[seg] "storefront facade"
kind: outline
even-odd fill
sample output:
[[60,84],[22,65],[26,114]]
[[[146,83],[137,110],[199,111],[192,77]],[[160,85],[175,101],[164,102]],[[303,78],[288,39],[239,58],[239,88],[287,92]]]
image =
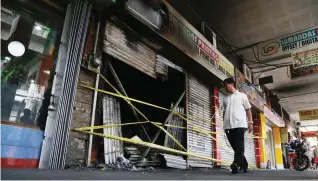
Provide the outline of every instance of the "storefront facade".
[[87,1],[76,0],[53,4],[48,2],[33,2],[12,1],[1,4],[2,23],[6,26],[2,26],[3,35],[1,42],[2,52],[1,63],[1,85],[2,93],[1,104],[6,106],[1,108],[2,115],[1,119],[2,141],[2,167],[11,168],[64,168],[69,132],[74,102],[74,98],[86,35],[89,20],[91,13],[91,6]]
[[[181,76],[184,81],[180,86],[180,91],[175,93],[175,97],[170,99],[162,97],[169,101],[176,100],[183,91],[185,92],[184,103],[179,103],[180,110],[188,115],[192,124],[184,122],[179,124],[191,129],[180,133],[186,137],[176,139],[185,147],[194,154],[205,156],[211,158],[215,158],[213,150],[215,142],[212,138],[196,131],[190,130],[196,127],[207,132],[212,132],[212,124],[214,117],[212,109],[213,105],[212,98],[214,84],[208,83],[204,80],[200,80],[200,76],[195,72],[193,67],[185,66],[175,57],[179,56],[172,56],[168,51],[163,49],[159,50],[155,47],[163,47],[167,45],[153,42],[151,46],[141,40],[132,42],[133,39],[125,27],[129,26],[134,32],[133,25],[114,17],[106,23],[105,40],[103,51],[109,59],[115,59],[109,62],[111,62],[123,84],[127,85],[122,75],[121,77],[123,64],[119,65],[116,61],[121,61],[146,75],[151,78],[151,82],[168,82],[173,79],[174,72],[171,69],[177,70]],[[234,66],[210,43],[178,13],[168,4],[164,2],[164,4],[167,8],[167,18],[157,13],[158,19],[166,18],[167,24],[153,23],[149,15],[142,13],[139,8],[141,1],[131,2],[128,6],[128,12],[147,26],[152,27],[165,27],[159,31],[153,31],[165,40],[178,48],[176,54],[183,58],[184,62],[197,61],[196,65],[200,65],[207,69],[212,76],[211,72],[217,75],[215,80],[221,81],[228,76],[234,76]],[[192,157],[186,157],[187,167],[213,167],[212,160],[205,160]],[[133,133],[143,140],[147,140],[147,135]],[[136,97],[137,93],[132,95],[127,90],[127,94]],[[135,49],[130,46],[125,46],[131,44],[135,44]],[[141,83],[136,81],[136,87],[140,86]],[[151,128],[145,126],[146,132]],[[161,140],[166,143],[170,140]],[[133,92],[129,86],[126,88]],[[152,135],[148,133],[151,141]],[[159,139],[156,143],[160,144],[160,138]],[[171,89],[171,87],[165,87],[165,89]],[[122,134],[127,135],[124,130]],[[174,87],[178,82],[174,82]],[[157,102],[152,99],[152,103]],[[144,98],[143,101],[149,101]],[[128,135],[132,137],[135,135]]]
[[282,139],[287,139],[280,136],[287,136],[281,134],[281,128],[285,128],[285,123],[282,119],[281,117],[276,114],[271,110],[265,106],[264,108],[264,112],[266,127],[266,139],[264,140],[265,152],[266,163],[263,163],[262,166],[265,166],[266,169],[284,169],[283,158],[282,143],[287,142],[285,141],[282,142]]
[[237,89],[241,92],[245,93],[249,99],[252,106],[251,110],[253,119],[253,123],[254,127],[253,134],[246,138],[245,154],[250,156],[247,156],[247,159],[250,160],[250,165],[257,167],[260,167],[260,159],[261,155],[260,148],[261,144],[259,143],[261,142],[263,138],[261,135],[261,130],[259,129],[261,124],[260,116],[264,111],[264,106],[266,102],[265,101],[264,94],[257,89],[242,73],[237,70],[236,71],[236,83]]
[[13,0],[1,3],[1,30],[2,34],[1,39],[1,103],[1,145],[2,149],[1,158],[1,167],[6,168],[38,168],[45,133],[46,121],[51,94],[53,78],[58,55],[59,45],[59,41],[61,37],[67,4],[57,4],[53,7],[49,4],[45,2],[41,3],[18,1]]
[[[251,103],[255,126],[254,133],[245,135],[245,153],[250,166],[258,166],[261,159],[262,135],[258,127],[262,122],[261,116],[264,111],[264,100],[260,93],[245,78],[216,48],[215,42],[210,42],[165,1],[162,2],[165,7],[165,14],[154,11],[143,12],[141,1],[129,1],[125,10],[129,17],[114,14],[98,21],[92,17],[91,6],[87,1],[75,0],[63,7],[61,18],[56,29],[34,22],[29,33],[37,40],[39,35],[36,31],[44,30],[45,40],[31,44],[25,55],[31,50],[41,54],[41,59],[36,67],[27,68],[28,90],[20,91],[21,77],[17,78],[20,82],[14,84],[17,89],[2,83],[1,87],[6,89],[6,101],[10,99],[13,109],[9,110],[1,109],[5,113],[2,118],[3,130],[29,129],[20,134],[30,134],[33,141],[30,145],[17,145],[10,147],[11,136],[7,136],[2,142],[8,148],[7,153],[19,147],[26,147],[24,155],[18,155],[12,159],[23,159],[23,165],[30,165],[29,160],[32,166],[23,167],[60,169],[80,163],[84,166],[101,160],[108,164],[114,163],[117,157],[131,152],[129,159],[138,165],[142,161],[135,158],[144,158],[146,163],[154,166],[159,164],[156,155],[164,153],[160,150],[143,148],[117,140],[107,138],[101,139],[92,136],[71,131],[74,128],[112,124],[125,124],[150,120],[162,124],[167,124],[178,127],[185,127],[186,129],[167,128],[167,132],[171,134],[179,144],[153,125],[135,125],[101,129],[102,133],[121,137],[138,139],[182,151],[184,147],[191,153],[209,158],[208,160],[191,156],[167,155],[177,160],[173,165],[177,165],[181,168],[198,167],[228,166],[233,160],[234,154],[223,131],[223,100],[226,95],[220,88],[220,82],[228,77],[236,77],[238,90],[247,94]],[[95,89],[118,92],[126,96],[161,106],[168,109],[175,109],[180,113],[188,117],[188,121],[153,108],[135,105],[144,115],[140,114],[122,99],[101,93]],[[37,119],[45,121],[44,125],[33,121],[32,126],[19,125],[15,128],[25,113],[20,112],[26,109],[31,109],[31,120]],[[10,83],[16,82],[13,78],[21,75],[11,76],[5,61],[6,80]],[[2,162],[10,163],[10,154],[3,154]],[[36,156],[25,156],[31,150],[36,150]],[[87,62],[95,63],[97,73]],[[11,18],[13,24],[19,24],[15,18]],[[278,131],[272,128],[273,138]],[[38,111],[43,109],[47,110],[44,115]],[[222,162],[211,162],[212,159],[222,160]],[[201,132],[213,132],[209,136]],[[6,167],[22,167],[8,164]],[[13,38],[19,40],[18,32]],[[4,54],[3,60],[11,58]],[[8,33],[13,32],[8,25]],[[194,131],[195,127],[203,131]],[[36,100],[43,103],[35,104]],[[30,97],[24,100],[20,97]],[[273,139],[274,144],[279,140]],[[34,44],[36,50],[31,49]],[[86,85],[89,89],[80,85]]]
[[[263,139],[261,135],[260,124],[260,114],[263,113],[265,101],[262,95],[245,77],[245,76],[236,69],[235,71],[236,87],[239,91],[245,93],[248,97],[252,106],[252,115],[254,124],[254,128],[252,133],[245,133],[245,155],[250,167],[260,167],[261,152],[260,151],[260,144]],[[227,167],[231,164],[234,158],[234,152],[229,143],[227,138],[225,134],[217,134],[216,137],[217,141],[214,152],[216,157],[224,162],[215,164],[216,166]],[[213,110],[215,111],[215,121],[216,125],[214,131],[223,133],[223,114],[224,110],[223,101],[227,95],[226,91],[223,89],[219,89],[215,88],[213,98],[214,102]]]

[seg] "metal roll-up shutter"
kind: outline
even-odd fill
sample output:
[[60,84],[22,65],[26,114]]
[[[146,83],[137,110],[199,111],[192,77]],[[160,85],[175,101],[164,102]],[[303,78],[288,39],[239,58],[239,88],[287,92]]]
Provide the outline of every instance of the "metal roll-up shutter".
[[63,30],[57,63],[56,66],[56,73],[53,84],[52,93],[54,96],[54,104],[52,101],[50,105],[50,110],[45,130],[45,138],[43,143],[40,161],[40,168],[60,169],[64,168],[67,152],[73,108],[78,81],[82,57],[91,10],[91,6],[88,1],[80,0],[72,0],[67,9]]
[[251,137],[254,135],[252,131],[252,133],[248,133],[248,131],[246,131],[245,136],[245,141],[244,139],[245,147],[245,156],[249,164],[249,166],[254,167],[256,167],[256,154],[254,138]]
[[[251,138],[252,134],[251,132],[249,135],[248,130],[245,134],[244,147],[245,145],[245,156],[249,164],[249,166],[255,166],[256,164],[255,146],[253,138]],[[220,140],[218,140],[221,144],[221,160],[227,162],[232,163],[234,159],[234,152],[225,134],[225,131],[223,135],[222,133],[220,136]],[[226,96],[223,93],[219,92],[219,105],[220,105],[218,109],[220,116],[219,116],[221,120],[220,123],[219,127],[220,125],[221,130],[223,130],[223,111],[225,110],[224,107],[223,102]],[[229,164],[224,163],[220,164],[224,166],[229,166]]]
[[[144,44],[135,37],[136,36],[133,32],[129,33],[129,31],[125,31],[118,26],[114,22],[107,21],[106,26],[105,38],[104,43],[104,52],[133,67],[137,69],[154,78],[156,78],[156,69],[155,71],[156,63],[156,52],[151,49]],[[133,36],[135,41],[132,42],[128,39]]]
[[[212,112],[212,99],[211,92],[207,86],[202,83],[193,76],[189,75],[187,80],[188,90],[188,100],[187,111],[189,116],[193,118],[197,118],[201,120],[211,120],[212,115],[211,110]],[[194,131],[188,130],[188,151],[192,153],[208,157],[213,159],[213,144],[212,139],[205,135]],[[188,164],[192,167],[212,167],[212,162],[207,160],[203,160],[198,158],[193,157],[189,157]],[[199,121],[194,119],[190,119],[198,128],[206,131],[211,132],[212,128],[211,123]],[[188,124],[188,128],[192,128],[191,124]]]
[[[105,95],[103,99],[103,125],[121,124],[120,108],[120,104],[119,101],[114,98],[107,95]],[[117,158],[121,156],[123,156],[123,142],[121,141],[108,138],[104,138],[104,155],[105,163],[106,165],[113,164],[115,163]],[[105,128],[103,129],[103,133],[105,134],[122,137],[122,131],[121,127],[113,127],[109,128]]]
[[[223,116],[225,108],[224,107],[224,100],[226,96],[223,93],[219,92],[219,109],[218,107],[219,115],[219,119],[221,119],[219,124],[220,130],[223,130],[222,134],[220,134],[220,139],[216,141],[218,141],[220,142],[221,156],[221,160],[227,162],[232,163],[234,159],[234,152],[228,140],[223,128],[223,123],[224,121]],[[229,166],[231,164],[224,163],[220,164],[225,167]]]

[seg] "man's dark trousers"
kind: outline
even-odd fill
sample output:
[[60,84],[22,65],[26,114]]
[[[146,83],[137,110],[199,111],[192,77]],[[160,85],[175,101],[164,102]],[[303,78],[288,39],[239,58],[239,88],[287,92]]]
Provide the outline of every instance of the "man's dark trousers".
[[245,128],[236,128],[232,129],[229,129],[225,130],[226,134],[230,144],[233,149],[235,153],[234,155],[234,159],[233,164],[234,164],[242,169],[246,169],[248,168],[248,164],[246,159],[244,155],[244,135],[247,129]]

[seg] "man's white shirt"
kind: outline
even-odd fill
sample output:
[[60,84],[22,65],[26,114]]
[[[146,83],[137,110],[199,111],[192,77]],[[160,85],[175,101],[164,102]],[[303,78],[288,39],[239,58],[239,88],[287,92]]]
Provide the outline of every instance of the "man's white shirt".
[[238,91],[234,92],[236,93],[230,94],[224,99],[224,120],[223,127],[226,131],[226,129],[243,128],[248,128],[248,123],[247,119],[246,110],[251,108],[247,95]]

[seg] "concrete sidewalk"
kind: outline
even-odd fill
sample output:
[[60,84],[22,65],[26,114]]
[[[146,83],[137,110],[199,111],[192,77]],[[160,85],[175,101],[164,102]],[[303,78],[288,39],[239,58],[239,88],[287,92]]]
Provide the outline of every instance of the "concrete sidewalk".
[[313,180],[318,180],[318,171],[307,171],[301,172],[286,170],[253,170],[252,173],[245,173],[247,174],[240,173],[233,176],[228,170],[156,170],[149,172],[116,171],[106,170],[81,169],[53,170],[40,170],[18,169],[1,169],[1,179],[8,180],[40,180],[59,180],[63,179],[70,180],[244,180]]

